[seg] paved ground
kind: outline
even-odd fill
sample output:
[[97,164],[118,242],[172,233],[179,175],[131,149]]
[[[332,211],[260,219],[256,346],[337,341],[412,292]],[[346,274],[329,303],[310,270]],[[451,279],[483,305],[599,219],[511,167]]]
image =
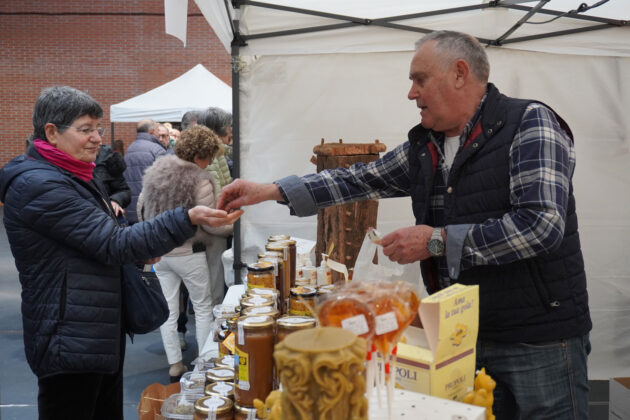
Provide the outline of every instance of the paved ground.
[[[6,236],[4,225],[0,222],[0,420],[26,420],[37,419],[37,380],[26,363],[22,335],[22,324],[20,310],[20,286],[17,273]],[[124,411],[126,419],[137,419],[137,404],[143,389],[154,382],[168,384],[168,367],[160,335],[158,331],[147,334],[135,336],[133,344],[128,338],[124,374]],[[189,317],[187,340],[188,348],[184,355],[184,362],[189,363],[196,357],[197,349],[194,337],[194,317]],[[0,206],[0,219],[3,214]]]

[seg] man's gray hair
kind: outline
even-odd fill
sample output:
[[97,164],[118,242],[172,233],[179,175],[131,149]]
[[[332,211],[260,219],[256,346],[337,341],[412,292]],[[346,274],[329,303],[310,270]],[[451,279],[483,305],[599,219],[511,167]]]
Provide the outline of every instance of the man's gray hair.
[[466,60],[474,76],[480,81],[484,83],[488,82],[490,68],[487,56],[485,50],[475,37],[464,33],[453,31],[436,31],[428,34],[417,41],[415,45],[416,51],[424,44],[431,41],[435,41],[435,51],[439,54],[438,58],[445,67],[460,59]]

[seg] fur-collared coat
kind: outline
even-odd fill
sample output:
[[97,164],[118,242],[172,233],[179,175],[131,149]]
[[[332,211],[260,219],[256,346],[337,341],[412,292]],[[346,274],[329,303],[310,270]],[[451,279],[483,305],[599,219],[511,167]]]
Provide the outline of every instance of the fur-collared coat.
[[[142,183],[142,191],[139,198],[137,209],[139,220],[145,220],[150,219],[167,210],[179,207],[191,208],[197,205],[204,205],[212,208],[216,208],[218,185],[209,172],[200,168],[194,163],[183,160],[173,155],[168,155],[158,158],[145,172]],[[215,240],[225,241],[224,237],[229,236],[232,232],[232,226],[213,227],[205,226],[197,227],[197,233],[183,245],[165,255],[174,256],[190,255],[192,251],[192,243],[201,242],[207,244]]]

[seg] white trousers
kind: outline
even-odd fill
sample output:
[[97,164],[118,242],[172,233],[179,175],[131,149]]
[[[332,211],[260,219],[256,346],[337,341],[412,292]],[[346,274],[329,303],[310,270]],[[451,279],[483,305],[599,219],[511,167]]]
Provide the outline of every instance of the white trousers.
[[219,236],[215,236],[206,245],[206,255],[210,278],[210,282],[212,301],[213,305],[217,305],[223,302],[225,291],[225,282],[224,271],[221,257],[223,253],[227,248],[227,242],[226,238]]
[[169,308],[169,318],[160,328],[161,335],[169,365],[183,360],[177,330],[177,322],[179,315],[179,295],[180,285],[183,281],[189,292],[189,296],[195,312],[196,334],[198,349],[202,349],[209,335],[213,318],[212,307],[213,307],[206,255],[203,251],[186,256],[162,257],[161,261],[154,265],[155,271],[158,277]]

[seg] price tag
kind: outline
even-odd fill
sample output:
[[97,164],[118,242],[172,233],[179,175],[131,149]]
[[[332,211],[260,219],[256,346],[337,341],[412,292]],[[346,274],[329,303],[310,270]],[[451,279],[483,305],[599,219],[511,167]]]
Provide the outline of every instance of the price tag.
[[376,316],[375,319],[375,335],[382,335],[398,329],[398,324],[396,316],[394,312],[389,312],[384,314]]
[[369,329],[365,316],[361,314],[342,320],[341,324],[342,328],[350,331],[357,335],[361,335],[367,333]]

